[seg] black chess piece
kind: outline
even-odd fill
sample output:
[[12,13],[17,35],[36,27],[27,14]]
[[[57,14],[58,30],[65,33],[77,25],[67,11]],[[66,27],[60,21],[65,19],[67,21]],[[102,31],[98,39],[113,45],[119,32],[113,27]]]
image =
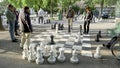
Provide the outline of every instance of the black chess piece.
[[51,29],[54,29],[54,25],[52,23],[51,25]]
[[52,35],[49,37],[51,38],[51,42],[48,44],[55,44],[54,40],[54,36]]
[[54,25],[54,29],[56,29],[57,21]]
[[96,37],[95,41],[97,42],[101,41],[99,39],[99,37],[100,39],[99,34],[97,34]]
[[61,30],[61,24],[59,22],[58,26],[58,30]]
[[65,29],[64,28],[64,25],[62,23],[61,25],[61,30]]
[[72,26],[68,25],[68,32],[71,32],[71,27]]
[[101,31],[99,31],[98,34],[101,39],[102,35],[101,37]]
[[80,35],[82,35],[82,25],[80,25]]

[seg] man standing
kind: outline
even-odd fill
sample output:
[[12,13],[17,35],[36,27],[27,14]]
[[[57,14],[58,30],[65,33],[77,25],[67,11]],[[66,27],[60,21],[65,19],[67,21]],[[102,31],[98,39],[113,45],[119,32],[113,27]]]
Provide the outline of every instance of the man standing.
[[66,17],[68,20],[68,28],[70,26],[72,29],[73,25],[73,20],[75,13],[74,9],[72,9],[72,6],[70,6],[67,12],[67,16]]
[[86,14],[84,20],[84,34],[88,34],[89,32],[89,27],[91,20],[92,22],[93,15],[92,10],[91,12],[90,7],[87,6],[85,10],[86,10]]
[[44,10],[40,8],[40,9],[38,12],[39,21],[38,19],[40,25],[40,23],[43,23],[44,15]]
[[22,34],[20,46],[21,48],[25,47],[29,48],[30,42],[30,36],[33,31],[32,28],[30,17],[30,12],[29,7],[25,6],[27,7],[24,7],[23,11],[20,12],[19,17],[20,29],[22,32]]
[[16,17],[14,13],[14,8],[10,3],[7,7],[7,9],[5,13],[7,18],[9,30],[12,42],[17,42],[17,39],[16,39],[14,34],[15,22]]

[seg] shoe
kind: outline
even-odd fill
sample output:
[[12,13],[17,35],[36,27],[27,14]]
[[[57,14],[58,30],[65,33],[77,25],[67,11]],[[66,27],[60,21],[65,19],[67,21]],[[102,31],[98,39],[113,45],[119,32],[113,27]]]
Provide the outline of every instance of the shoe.
[[14,40],[18,41],[19,40],[15,38]]
[[107,45],[103,44],[103,47],[105,47],[109,49],[110,49],[111,45]]
[[21,36],[19,34],[15,34],[17,36]]
[[16,40],[12,40],[12,42],[19,42]]
[[83,34],[86,34],[86,32],[83,32]]

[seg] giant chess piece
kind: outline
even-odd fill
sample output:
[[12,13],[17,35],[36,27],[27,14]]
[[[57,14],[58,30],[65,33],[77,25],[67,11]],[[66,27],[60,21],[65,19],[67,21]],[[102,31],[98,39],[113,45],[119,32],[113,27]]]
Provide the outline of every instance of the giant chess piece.
[[83,40],[84,36],[82,35],[80,35],[80,42],[83,43]]
[[45,52],[43,54],[44,57],[49,57],[50,55],[50,51],[49,53],[50,49],[50,47],[51,46],[47,45],[45,47]]
[[50,45],[55,44],[54,40],[54,36],[52,35],[49,37],[51,38],[51,42],[47,43]]
[[28,61],[31,62],[35,61],[36,57],[36,49],[37,45],[33,43],[31,43],[29,47],[28,57]]
[[97,42],[101,41],[99,39],[99,34],[97,34],[95,40]]
[[71,30],[71,25],[68,25],[68,31],[70,34]]
[[28,58],[28,50],[29,52],[27,45],[24,45],[22,55],[22,59],[23,59],[27,60]]
[[94,55],[94,58],[100,59],[102,57],[100,53],[100,47],[99,45],[96,49],[96,51]]
[[73,50],[72,55],[72,57],[70,59],[71,63],[78,63],[79,61],[79,59],[78,59],[76,50]]
[[63,62],[67,59],[66,58],[64,54],[64,48],[60,48],[59,51],[60,54],[59,54],[58,58],[57,58],[59,62]]
[[101,31],[99,31],[98,34],[101,39],[102,35],[101,37]]
[[52,23],[51,25],[51,29],[54,29],[54,25]]
[[43,64],[44,62],[43,54],[41,49],[38,45],[37,49],[36,60],[36,64]]
[[54,25],[54,29],[56,29],[56,27],[57,21]]
[[80,35],[82,35],[82,25],[80,25]]
[[53,50],[53,54],[56,58],[57,56],[57,49],[56,51],[57,46],[56,45],[52,45],[51,48],[52,52]]
[[45,42],[41,42],[40,45],[40,47],[43,53],[45,52]]
[[56,24],[56,33],[58,33],[59,26],[60,25]]
[[59,22],[58,26],[58,30],[61,30],[61,24]]
[[52,64],[54,64],[56,61],[56,59],[54,55],[52,49],[50,52],[50,57],[48,58],[48,62]]
[[64,25],[62,23],[61,28],[62,31],[64,29]]

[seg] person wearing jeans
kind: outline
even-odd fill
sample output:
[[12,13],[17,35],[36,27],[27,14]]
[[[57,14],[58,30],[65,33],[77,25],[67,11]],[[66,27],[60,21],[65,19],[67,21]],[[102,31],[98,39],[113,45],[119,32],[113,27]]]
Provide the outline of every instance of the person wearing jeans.
[[30,19],[30,12],[29,7],[26,6],[26,8],[25,6],[22,12],[20,12],[19,16],[20,28],[21,32],[22,30],[22,34],[21,37],[22,35],[21,40],[20,47],[22,48],[26,48],[26,46],[28,50],[29,49],[30,41],[30,37],[33,30],[32,31],[32,27]]
[[10,4],[9,4],[5,13],[7,18],[8,23],[9,31],[11,38],[12,42],[17,42],[17,38],[16,40],[14,33],[15,25],[15,21],[16,17],[13,10],[14,10],[14,7]]
[[84,34],[88,34],[89,32],[89,27],[93,17],[93,14],[91,10],[90,11],[90,7],[87,6],[85,10],[86,10],[86,14],[84,20]]

